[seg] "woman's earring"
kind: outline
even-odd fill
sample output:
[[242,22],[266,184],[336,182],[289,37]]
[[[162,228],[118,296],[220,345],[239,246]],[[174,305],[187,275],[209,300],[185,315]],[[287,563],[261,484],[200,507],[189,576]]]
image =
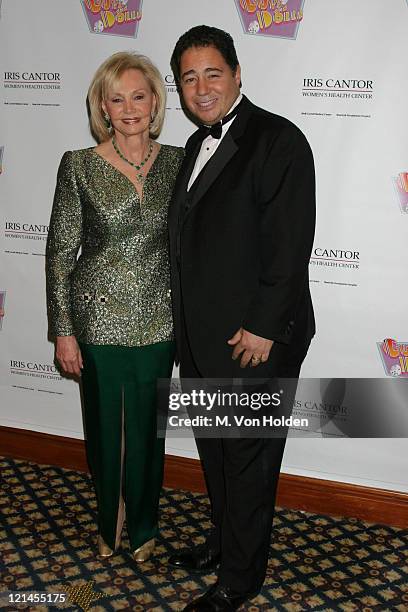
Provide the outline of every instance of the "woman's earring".
[[110,131],[112,130],[112,126],[111,122],[110,117],[106,112],[104,115],[104,117],[107,129]]

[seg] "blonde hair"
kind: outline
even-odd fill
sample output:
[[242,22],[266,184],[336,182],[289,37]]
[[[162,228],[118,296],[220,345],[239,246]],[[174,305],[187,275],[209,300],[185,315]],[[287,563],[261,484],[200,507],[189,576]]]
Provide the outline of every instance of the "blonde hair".
[[90,126],[93,134],[98,142],[104,142],[110,138],[111,134],[106,123],[101,102],[107,99],[108,94],[125,71],[131,69],[140,70],[148,82],[151,88],[156,101],[155,115],[150,125],[149,131],[152,138],[157,138],[161,131],[163,125],[166,105],[166,91],[163,79],[159,71],[147,56],[133,52],[119,52],[114,54],[102,63],[95,73],[88,91],[88,99],[90,115]]

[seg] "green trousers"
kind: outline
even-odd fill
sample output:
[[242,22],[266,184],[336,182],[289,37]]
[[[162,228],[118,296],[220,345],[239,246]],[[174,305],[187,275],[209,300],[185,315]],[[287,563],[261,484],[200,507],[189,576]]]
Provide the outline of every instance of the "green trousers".
[[85,435],[88,460],[95,486],[98,506],[98,521],[99,533],[110,547],[114,550],[120,495],[125,501],[127,528],[132,551],[136,549],[157,534],[157,523],[158,507],[163,475],[164,440],[156,438],[156,378],[170,378],[174,359],[174,342],[162,342],[140,347],[80,344],[84,365],[82,377]]

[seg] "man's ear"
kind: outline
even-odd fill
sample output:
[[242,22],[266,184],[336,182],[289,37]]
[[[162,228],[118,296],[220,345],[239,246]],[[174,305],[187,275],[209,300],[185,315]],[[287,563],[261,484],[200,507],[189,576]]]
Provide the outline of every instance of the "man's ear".
[[239,64],[238,64],[235,71],[234,76],[234,78],[239,88],[240,86],[241,88],[241,68]]

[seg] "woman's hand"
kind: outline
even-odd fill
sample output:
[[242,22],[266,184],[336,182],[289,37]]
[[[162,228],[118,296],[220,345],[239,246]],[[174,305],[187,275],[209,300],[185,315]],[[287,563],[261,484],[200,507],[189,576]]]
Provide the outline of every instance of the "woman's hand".
[[83,368],[83,364],[81,352],[75,336],[58,336],[56,339],[56,358],[61,367],[66,373],[73,374],[77,376],[81,376],[81,369]]

